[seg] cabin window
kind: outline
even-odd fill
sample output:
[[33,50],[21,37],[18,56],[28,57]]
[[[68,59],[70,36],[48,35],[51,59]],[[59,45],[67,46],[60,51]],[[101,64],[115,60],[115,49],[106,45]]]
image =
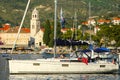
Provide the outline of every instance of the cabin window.
[[106,66],[104,65],[100,65],[100,68],[104,68]]
[[62,64],[62,67],[68,67],[70,65],[66,64]]
[[33,63],[34,66],[40,66],[40,63]]

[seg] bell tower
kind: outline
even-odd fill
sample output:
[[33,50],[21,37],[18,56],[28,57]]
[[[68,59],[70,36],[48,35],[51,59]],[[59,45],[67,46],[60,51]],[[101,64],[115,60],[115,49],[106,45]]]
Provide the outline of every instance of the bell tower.
[[32,13],[30,25],[30,32],[31,30],[30,34],[31,32],[31,37],[33,37],[34,38],[37,33],[40,29],[40,25],[39,14],[38,10],[35,8]]
[[35,37],[37,33],[38,33],[40,29],[40,25],[39,14],[38,10],[35,8],[32,13],[30,24],[30,43],[29,44],[34,46],[35,44]]

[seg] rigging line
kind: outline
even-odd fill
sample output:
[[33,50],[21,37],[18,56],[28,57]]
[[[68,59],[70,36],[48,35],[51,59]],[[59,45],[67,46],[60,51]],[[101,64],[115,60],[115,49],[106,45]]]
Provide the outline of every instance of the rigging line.
[[28,0],[28,1],[24,14],[19,28],[16,39],[13,45],[11,53],[12,54],[15,47],[15,45],[19,37],[19,34],[21,30],[25,17],[30,3],[30,0]]

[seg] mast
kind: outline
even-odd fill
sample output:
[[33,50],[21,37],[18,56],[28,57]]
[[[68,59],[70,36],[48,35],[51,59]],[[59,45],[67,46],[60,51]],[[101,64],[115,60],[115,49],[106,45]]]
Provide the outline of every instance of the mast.
[[[75,33],[74,37],[75,35],[75,39],[76,41],[78,37],[76,36],[78,36],[77,33],[78,28],[77,21],[77,12],[75,10],[75,16],[74,20],[75,24]],[[76,50],[78,50],[78,46],[76,46]]]
[[54,59],[56,55],[56,32],[57,20],[57,0],[54,0],[55,6],[54,19]]
[[70,49],[72,52],[73,47],[72,44],[72,40],[76,39],[78,37],[75,36],[76,32],[75,30],[76,28],[76,10],[75,13],[72,20],[73,20],[73,22],[72,27],[73,25],[72,29],[74,30],[72,30],[71,43]]
[[[91,51],[91,58],[94,58],[94,54],[92,42],[91,33],[90,34],[90,43],[89,47]],[[91,30],[91,19],[90,21],[91,15],[91,3],[89,1],[89,17],[90,23],[89,21],[90,32]]]
[[13,45],[11,53],[12,54],[15,47],[17,41],[19,37],[20,32],[24,21],[26,15],[30,2],[30,0],[28,0],[28,1],[24,14],[19,28],[16,39]]
[[[89,1],[89,21],[90,19],[89,25],[91,31],[91,19],[90,21],[91,13],[91,3]],[[92,40],[91,37],[91,32],[90,34],[90,45]]]
[[74,22],[75,23],[74,27],[75,25],[74,29],[75,27],[75,40],[77,40],[77,14],[75,10]]

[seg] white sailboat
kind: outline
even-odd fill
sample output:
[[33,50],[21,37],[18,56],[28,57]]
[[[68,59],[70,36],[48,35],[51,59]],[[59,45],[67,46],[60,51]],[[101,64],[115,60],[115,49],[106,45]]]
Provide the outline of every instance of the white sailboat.
[[[99,60],[95,61],[89,61],[89,59],[83,56],[79,57],[81,56],[76,55],[76,57],[70,58],[55,58],[56,50],[56,22],[57,18],[56,15],[57,11],[56,13],[57,7],[57,0],[55,0],[55,16],[54,21],[55,19],[54,30],[55,30],[54,33],[54,58],[43,59],[31,60],[9,60],[9,69],[11,74],[25,74],[23,73],[32,74],[49,73],[112,73],[118,71],[118,63],[114,64],[111,62],[103,61]],[[77,52],[76,53],[77,55]]]
[[[114,63],[110,61],[103,57],[99,58],[94,56],[95,57],[88,57],[84,51],[81,51],[83,52],[81,56],[81,52],[77,51],[76,52],[75,57],[69,58],[63,58],[65,57],[59,58],[49,58],[45,59],[29,60],[9,60],[9,65],[10,73],[13,74],[23,74],[25,73],[30,74],[34,74],[51,73],[113,73],[117,71],[118,71],[119,67],[118,69],[118,64],[116,63]],[[78,52],[78,56],[77,54]]]

